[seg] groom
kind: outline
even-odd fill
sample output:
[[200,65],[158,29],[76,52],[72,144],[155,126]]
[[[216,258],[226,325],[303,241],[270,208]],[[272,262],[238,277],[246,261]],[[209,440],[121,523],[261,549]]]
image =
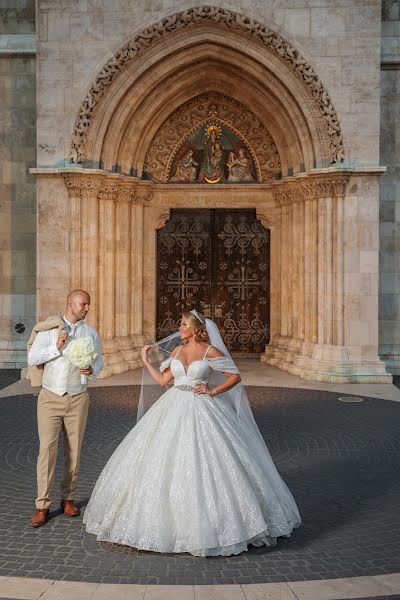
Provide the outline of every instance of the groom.
[[[38,399],[37,411],[38,431],[40,446],[37,464],[37,487],[36,510],[31,520],[32,527],[39,527],[47,523],[51,501],[51,491],[54,479],[57,458],[58,440],[61,428],[63,428],[65,452],[64,474],[61,486],[61,507],[65,515],[72,517],[79,515],[80,511],[73,501],[74,494],[76,490],[81,448],[88,414],[89,400],[86,384],[81,384],[81,374],[96,377],[101,371],[103,364],[98,331],[83,322],[90,308],[90,296],[85,290],[77,289],[68,293],[65,317],[52,317],[36,325],[32,333],[34,339],[28,355],[29,370],[42,368],[42,387]],[[99,355],[92,365],[84,369],[72,366],[62,352],[71,339],[91,336],[98,349]]]

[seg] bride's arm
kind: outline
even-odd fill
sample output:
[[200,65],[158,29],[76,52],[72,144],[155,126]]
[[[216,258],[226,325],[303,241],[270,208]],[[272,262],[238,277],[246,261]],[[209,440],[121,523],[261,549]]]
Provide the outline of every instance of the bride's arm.
[[[147,345],[141,349],[141,356],[143,363],[144,367],[148,369],[150,375],[154,381],[162,387],[168,385],[174,378],[171,372],[169,367],[162,373],[149,362],[147,358],[147,354],[148,350],[153,346]],[[175,348],[172,354],[173,356],[175,352]]]
[[[195,393],[203,393],[207,394],[211,396],[225,392],[231,389],[241,381],[241,378],[239,374],[231,373],[222,373],[226,378],[226,382],[219,384],[211,389],[207,385],[203,384],[197,384],[194,390]],[[210,358],[220,358],[225,356],[221,351],[214,347],[211,347],[206,355]]]

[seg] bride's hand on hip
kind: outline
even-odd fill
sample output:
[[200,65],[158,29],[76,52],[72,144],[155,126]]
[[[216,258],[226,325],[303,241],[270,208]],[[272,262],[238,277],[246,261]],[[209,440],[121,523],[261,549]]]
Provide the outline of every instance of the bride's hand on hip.
[[203,394],[210,395],[210,394],[212,390],[205,384],[196,384],[193,391],[197,394]]

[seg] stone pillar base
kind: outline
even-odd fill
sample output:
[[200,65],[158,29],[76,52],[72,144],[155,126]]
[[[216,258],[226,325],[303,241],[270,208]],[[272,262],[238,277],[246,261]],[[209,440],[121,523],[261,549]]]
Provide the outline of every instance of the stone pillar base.
[[[384,362],[379,359],[367,359],[360,361],[349,359],[349,353],[346,347],[340,346],[321,345],[295,341],[278,338],[273,345],[267,346],[265,352],[261,357],[261,361],[272,366],[279,368],[304,379],[338,384],[343,383],[392,383],[393,377],[386,370]],[[293,352],[294,347],[300,348],[298,353]]]
[[400,375],[400,353],[393,352],[395,353],[386,354],[381,354],[380,358],[385,364],[386,369],[393,375]]
[[26,367],[27,361],[27,356],[26,349],[16,348],[10,347],[6,349],[0,349],[0,369],[17,369]]
[[98,378],[104,378],[138,368],[142,368],[142,363],[140,355],[140,348],[146,343],[143,335],[132,336],[103,341],[102,345],[104,364],[103,368]]

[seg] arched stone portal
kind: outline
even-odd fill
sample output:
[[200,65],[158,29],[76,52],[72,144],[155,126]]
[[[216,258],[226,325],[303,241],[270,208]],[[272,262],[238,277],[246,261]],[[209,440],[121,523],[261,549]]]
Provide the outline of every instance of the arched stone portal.
[[[133,38],[104,66],[85,97],[75,123],[71,153],[75,165],[61,171],[36,171],[39,179],[39,206],[44,214],[55,193],[62,194],[59,183],[64,181],[69,197],[59,201],[60,213],[53,209],[54,220],[69,212],[68,260],[71,268],[63,284],[65,288],[86,287],[94,297],[91,318],[103,337],[106,362],[103,377],[139,365],[139,346],[155,337],[155,314],[156,230],[166,224],[172,208],[255,208],[260,222],[271,231],[271,337],[262,360],[306,378],[337,382],[386,382],[391,380],[377,354],[377,248],[370,249],[367,242],[376,236],[379,168],[355,170],[343,166],[345,157],[341,129],[334,106],[319,76],[293,45],[270,28],[225,9],[201,7],[171,16]],[[184,153],[193,147],[192,133],[211,126],[231,131],[230,146],[219,150],[227,152],[220,178],[201,175],[198,155]],[[39,315],[50,280],[44,246],[38,257]],[[231,178],[228,166],[228,150],[233,165],[241,147],[250,165],[246,177]],[[190,180],[176,175],[179,161],[184,160],[182,171]],[[50,225],[47,215],[42,227]]]

